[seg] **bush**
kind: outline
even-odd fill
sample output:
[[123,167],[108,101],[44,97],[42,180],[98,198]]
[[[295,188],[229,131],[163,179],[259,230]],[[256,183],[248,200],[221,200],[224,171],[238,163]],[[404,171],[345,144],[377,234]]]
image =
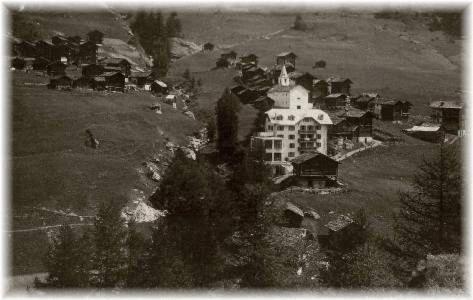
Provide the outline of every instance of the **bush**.
[[315,68],[325,68],[326,66],[326,62],[323,60],[318,60],[320,61],[316,61],[314,66],[312,67]]

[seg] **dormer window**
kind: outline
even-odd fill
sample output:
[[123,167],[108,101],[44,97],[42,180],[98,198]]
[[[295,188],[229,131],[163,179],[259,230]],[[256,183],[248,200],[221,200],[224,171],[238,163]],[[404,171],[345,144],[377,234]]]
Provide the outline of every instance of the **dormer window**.
[[321,114],[318,116],[318,120],[323,120],[323,116],[324,118],[323,114]]
[[295,120],[295,117],[292,115],[291,114],[288,118],[288,120],[293,121]]
[[278,115],[276,118],[276,120],[283,120],[283,116],[282,115]]

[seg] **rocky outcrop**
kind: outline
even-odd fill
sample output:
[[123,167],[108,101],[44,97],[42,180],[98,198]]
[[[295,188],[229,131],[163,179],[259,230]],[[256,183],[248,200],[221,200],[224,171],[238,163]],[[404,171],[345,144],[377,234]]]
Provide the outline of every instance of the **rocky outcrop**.
[[177,38],[171,38],[171,58],[174,59],[178,59],[185,56],[191,55],[200,51],[201,51],[202,47],[193,42],[184,40],[185,39]]

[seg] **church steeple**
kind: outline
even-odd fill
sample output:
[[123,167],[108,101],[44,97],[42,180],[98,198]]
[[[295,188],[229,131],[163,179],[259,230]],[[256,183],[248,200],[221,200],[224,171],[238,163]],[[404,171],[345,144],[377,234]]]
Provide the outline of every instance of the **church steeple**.
[[278,82],[280,86],[289,86],[290,84],[289,76],[288,75],[284,64],[281,69],[281,72],[279,77]]

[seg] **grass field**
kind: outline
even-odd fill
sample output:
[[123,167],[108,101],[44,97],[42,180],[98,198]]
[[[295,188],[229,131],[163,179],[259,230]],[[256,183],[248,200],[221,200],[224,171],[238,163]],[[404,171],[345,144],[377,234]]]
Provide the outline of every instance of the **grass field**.
[[[163,149],[167,138],[174,143],[184,145],[188,142],[186,137],[199,129],[201,124],[172,109],[170,105],[162,105],[163,115],[157,115],[148,107],[157,100],[148,93],[119,93],[106,95],[98,92],[70,92],[49,90],[44,86],[27,86],[23,83],[47,81],[47,78],[21,72],[12,72],[12,155],[11,159],[12,173],[12,196],[11,215],[20,217],[12,219],[12,229],[22,229],[34,224],[39,226],[59,224],[65,220],[56,218],[42,218],[30,215],[28,207],[42,207],[72,211],[80,215],[92,215],[101,201],[114,201],[118,206],[127,203],[132,188],[138,188],[148,193],[152,192],[153,185],[149,185],[137,171],[143,162],[159,151]],[[16,271],[26,270],[23,264],[32,262],[25,259],[25,254],[40,248],[29,242],[41,237],[41,233],[31,240],[32,233],[15,234],[11,238],[21,240],[15,243],[14,259]],[[99,149],[95,150],[85,146],[86,136],[85,129],[90,129],[100,143]],[[34,260],[41,265],[40,256],[35,256]],[[35,272],[40,267],[34,266]]]
[[[304,207],[312,208],[323,213],[334,211],[344,213],[355,212],[361,208],[365,210],[370,221],[372,227],[375,232],[382,235],[389,234],[393,215],[399,207],[399,192],[412,190],[411,180],[423,158],[429,158],[433,156],[438,146],[404,135],[404,141],[393,145],[384,145],[354,155],[342,161],[339,167],[339,178],[346,186],[346,192],[326,195],[317,195],[295,192],[287,196],[290,200]],[[391,127],[391,132],[397,132],[401,134],[398,128],[390,123],[383,122],[382,127]]]

